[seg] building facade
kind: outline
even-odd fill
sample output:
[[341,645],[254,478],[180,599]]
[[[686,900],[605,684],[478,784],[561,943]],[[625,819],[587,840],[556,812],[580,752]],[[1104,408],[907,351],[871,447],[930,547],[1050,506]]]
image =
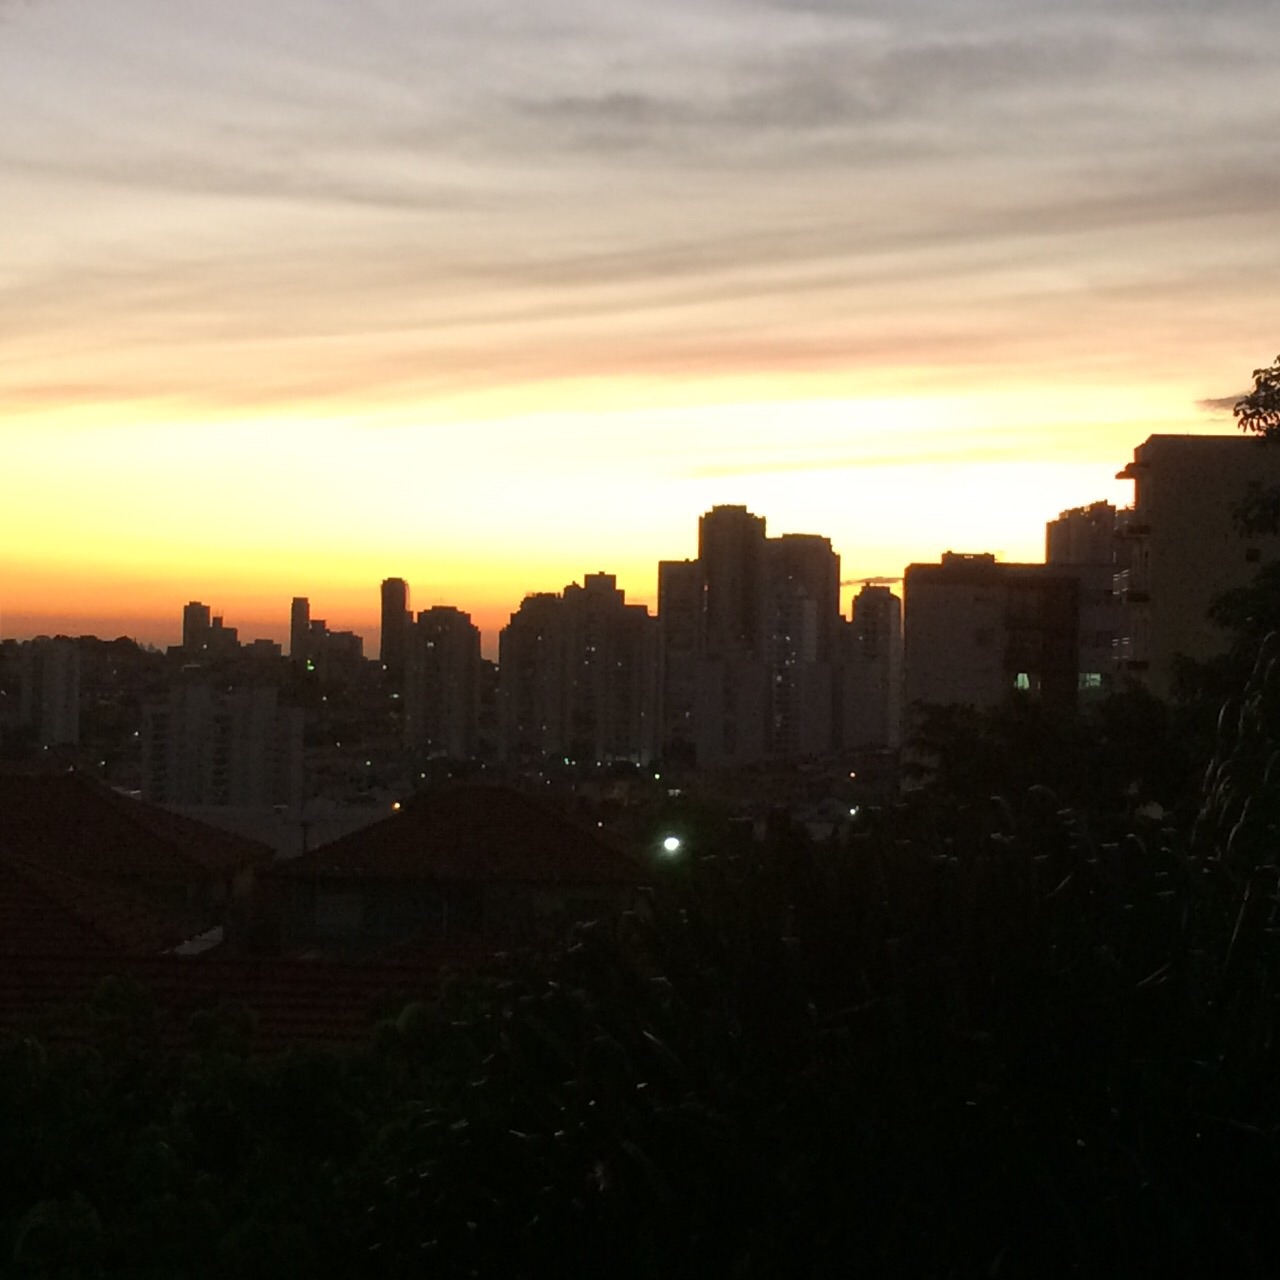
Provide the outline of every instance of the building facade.
[[699,552],[697,560],[663,562],[659,567],[659,613],[662,746],[670,759],[712,767],[748,765],[771,759],[789,759],[826,754],[839,745],[838,672],[841,663],[840,562],[828,538],[801,533],[767,538],[765,520],[742,506],[716,506],[699,521]]
[[1046,525],[1046,562],[1056,569],[1069,570],[1077,576],[1080,586],[1079,613],[1079,664],[1078,687],[1082,698],[1102,697],[1122,687],[1125,677],[1120,669],[1121,603],[1114,589],[1118,554],[1122,545],[1118,529],[1118,513],[1112,504],[1098,501],[1089,506],[1065,511]]
[[901,744],[903,679],[902,607],[900,598],[886,585],[865,584],[853,601],[850,622],[846,630],[846,650],[841,672],[841,745],[856,749],[897,749]]
[[1120,546],[1114,583],[1120,616],[1118,652],[1120,671],[1164,698],[1175,693],[1180,659],[1206,660],[1224,651],[1230,638],[1208,616],[1214,597],[1229,589],[1247,585],[1263,565],[1280,558],[1280,535],[1245,532],[1237,518],[1238,507],[1251,491],[1280,485],[1280,448],[1252,436],[1190,436],[1154,435],[1135,449],[1134,459],[1119,475],[1135,482],[1133,507],[1119,513]]
[[938,564],[914,564],[906,568],[904,614],[905,709],[908,716],[918,704],[963,704],[983,709],[998,707],[1018,691],[1037,698],[1047,706],[1064,712],[1077,705],[1080,583],[1074,572],[1049,565],[1002,563],[990,554],[959,554],[947,552]]
[[62,636],[53,638],[42,636],[23,643],[19,651],[19,722],[32,729],[40,746],[78,745],[80,741],[81,654],[76,640]]
[[426,755],[466,759],[477,754],[481,659],[481,637],[469,614],[452,607],[438,606],[419,613],[415,623],[406,631],[405,682],[402,713],[406,748]]
[[629,760],[646,763],[653,758],[658,743],[658,623],[645,606],[627,604],[613,574],[587,574],[582,584],[571,584],[559,595],[543,593],[527,597],[499,637],[499,694],[501,750],[507,759],[533,760],[556,754],[572,760]]
[[404,579],[390,578],[382,581],[380,591],[381,617],[380,661],[389,682],[398,689],[404,679],[409,626],[412,622],[409,587]]
[[171,686],[166,702],[144,706],[142,734],[142,798],[167,806],[211,806],[245,808],[300,805],[303,797],[303,710],[279,705],[276,688],[268,686],[227,690],[190,675]]

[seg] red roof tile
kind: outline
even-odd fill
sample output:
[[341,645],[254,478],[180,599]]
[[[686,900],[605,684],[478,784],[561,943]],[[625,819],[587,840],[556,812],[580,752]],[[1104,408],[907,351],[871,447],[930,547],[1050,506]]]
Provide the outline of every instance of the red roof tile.
[[0,1034],[30,1032],[52,1041],[77,1041],[87,1037],[88,1027],[83,1010],[105,978],[114,977],[135,982],[148,992],[156,1010],[156,1028],[164,1044],[183,1048],[191,1043],[190,1018],[195,1012],[229,1006],[247,1009],[252,1023],[248,1048],[256,1052],[274,1052],[295,1045],[339,1046],[366,1043],[379,1016],[395,1016],[408,1002],[435,998],[442,973],[450,970],[482,968],[493,960],[489,952],[451,946],[420,957],[412,964],[222,959],[214,956],[127,958],[92,955],[17,957],[0,966]]
[[271,853],[267,847],[121,795],[81,773],[17,774],[0,772],[0,852],[91,879],[162,882],[224,879],[242,869],[269,861]]
[[413,798],[398,813],[269,870],[267,874],[288,877],[327,877],[597,886],[642,884],[647,878],[640,864],[595,833],[522,793],[499,786],[465,785]]
[[197,933],[200,926],[193,920],[166,918],[130,895],[40,864],[0,853],[0,956],[89,952],[125,954],[151,954],[174,947]]

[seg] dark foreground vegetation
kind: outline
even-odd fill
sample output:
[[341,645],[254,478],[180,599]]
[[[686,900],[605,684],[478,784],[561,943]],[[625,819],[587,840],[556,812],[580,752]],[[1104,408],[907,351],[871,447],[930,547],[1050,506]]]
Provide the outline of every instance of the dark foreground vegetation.
[[[566,947],[510,959],[505,977],[460,978],[382,1022],[361,1051],[248,1056],[237,1010],[201,1017],[188,1051],[162,1050],[146,991],[109,981],[96,993],[86,1041],[57,1048],[26,1037],[0,1045],[0,1271],[17,1277],[699,1276],[1275,1274],[1280,1111],[1274,1026],[1280,965],[1276,926],[1276,824],[1280,816],[1280,645],[1266,644],[1245,690],[1223,711],[1209,769],[1177,771],[1177,736],[1133,705],[1106,714],[1147,725],[1105,786],[1075,776],[1049,725],[1034,733],[1060,791],[1022,778],[993,797],[978,754],[952,758],[911,801],[870,811],[849,843],[814,843],[780,820],[762,846],[709,817],[687,814],[689,857],[666,867],[649,909],[612,926],[581,927]],[[981,728],[987,752],[1027,760],[1026,726],[993,718]]]

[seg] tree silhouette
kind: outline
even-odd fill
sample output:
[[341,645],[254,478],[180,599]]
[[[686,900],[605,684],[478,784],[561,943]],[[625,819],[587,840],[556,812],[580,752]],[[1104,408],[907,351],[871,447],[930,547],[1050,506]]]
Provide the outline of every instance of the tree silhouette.
[[1245,432],[1259,435],[1267,439],[1273,439],[1280,434],[1280,355],[1271,365],[1253,372],[1254,388],[1236,403],[1233,411],[1239,427]]

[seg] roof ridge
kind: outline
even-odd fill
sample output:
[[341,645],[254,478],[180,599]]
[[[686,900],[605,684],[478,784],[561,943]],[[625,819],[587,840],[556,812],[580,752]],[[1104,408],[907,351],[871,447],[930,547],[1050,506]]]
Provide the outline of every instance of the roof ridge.
[[235,861],[242,865],[255,855],[264,862],[271,859],[270,847],[262,843],[173,811],[141,798],[130,796],[74,767],[67,772],[86,793],[111,806],[112,810],[135,831],[170,848],[184,862],[198,871],[207,872],[210,868],[207,861],[191,851],[188,841],[204,839],[237,855]]
[[[190,932],[188,925],[169,920],[155,911],[150,903],[116,888],[60,868],[7,852],[2,859],[6,869],[53,909],[72,921],[76,927],[112,950],[132,950],[131,941],[144,931],[159,951],[172,939],[175,946]],[[112,916],[121,924],[128,924],[124,929],[112,923]]]

